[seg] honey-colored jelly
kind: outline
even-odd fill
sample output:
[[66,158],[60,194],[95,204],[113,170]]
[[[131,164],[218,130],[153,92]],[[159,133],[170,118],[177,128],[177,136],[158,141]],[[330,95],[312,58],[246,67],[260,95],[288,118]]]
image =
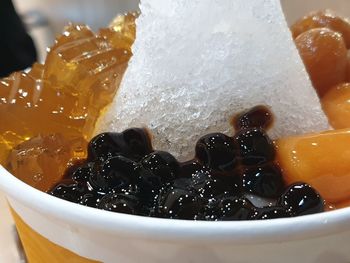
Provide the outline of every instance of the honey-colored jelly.
[[[91,137],[96,121],[101,112],[113,99],[131,56],[131,46],[135,37],[135,21],[136,15],[119,16],[115,27],[107,28],[108,34],[94,33],[88,26],[71,24],[67,26],[49,50],[44,64],[34,64],[30,72],[16,72],[6,78],[0,80],[0,163],[6,166],[11,172],[22,180],[44,191],[48,185],[54,183],[73,159],[86,158],[85,152],[78,150],[85,148],[86,140]],[[49,183],[45,177],[51,178]],[[62,146],[58,147],[60,141]]]

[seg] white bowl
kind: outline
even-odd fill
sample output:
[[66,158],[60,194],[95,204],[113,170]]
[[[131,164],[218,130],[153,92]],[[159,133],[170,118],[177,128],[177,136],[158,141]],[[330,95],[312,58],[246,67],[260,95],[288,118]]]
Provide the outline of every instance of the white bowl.
[[300,217],[258,221],[207,222],[150,218],[109,212],[83,206],[56,198],[35,189],[22,182],[0,166],[0,189],[4,191],[8,198],[9,203],[16,213],[34,230],[54,243],[87,258],[105,262],[120,262],[124,263],[139,262],[147,263],[166,262],[210,263],[217,262],[259,262],[263,263],[284,262],[306,262],[325,263],[334,262],[341,263],[350,262],[350,251],[348,247],[350,240],[350,208]]

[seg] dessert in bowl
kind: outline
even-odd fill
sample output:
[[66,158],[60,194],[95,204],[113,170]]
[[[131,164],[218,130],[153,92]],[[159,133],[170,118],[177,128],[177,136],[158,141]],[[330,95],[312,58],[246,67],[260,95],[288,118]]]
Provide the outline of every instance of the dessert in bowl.
[[[56,126],[47,130],[40,127],[41,135],[35,134],[36,125],[30,140],[27,134],[19,145],[11,148],[9,170],[19,178],[44,191],[50,190],[53,195],[86,205],[98,204],[103,209],[122,213],[112,213],[73,204],[47,195],[26,185],[4,171],[4,176],[0,179],[8,197],[28,255],[32,261],[40,257],[40,252],[50,245],[50,261],[70,257],[74,260],[93,260],[112,262],[117,259],[124,262],[149,261],[211,261],[231,262],[233,257],[255,262],[263,251],[272,251],[264,259],[269,263],[293,255],[298,251],[300,259],[316,262],[334,260],[347,262],[348,257],[346,247],[338,244],[346,244],[348,233],[346,226],[349,212],[345,209],[337,211],[284,219],[245,222],[208,222],[159,219],[121,214],[125,213],[182,219],[212,220],[257,219],[301,215],[332,209],[331,205],[339,206],[339,201],[346,201],[347,188],[342,166],[337,166],[341,157],[330,155],[326,163],[316,157],[324,155],[334,147],[336,151],[344,151],[348,131],[337,130],[322,134],[292,136],[276,140],[277,152],[264,130],[271,126],[268,122],[255,122],[256,110],[237,116],[235,126],[241,129],[233,136],[217,133],[202,137],[197,143],[195,165],[195,170],[205,170],[204,176],[187,176],[183,173],[176,174],[176,170],[183,168],[171,154],[153,150],[147,134],[143,129],[130,129],[120,133],[98,135],[91,140],[87,154],[86,139],[90,139],[94,116],[99,115],[114,93],[109,87],[116,87],[130,54],[130,44],[118,46],[124,39],[116,28],[103,30],[96,36],[84,26],[71,26],[51,50],[45,67],[35,66],[31,72],[2,81],[11,87],[28,79],[49,89],[58,99],[50,99],[48,104],[37,104],[49,110],[50,116],[43,120]],[[86,174],[77,171],[81,168],[91,168],[88,163],[70,166],[64,182],[60,182],[64,169],[72,158],[97,161],[106,154],[101,171],[111,168],[112,162],[119,163],[118,167],[130,166],[137,171],[137,176],[115,169],[118,178],[130,174],[131,186],[142,189],[137,194],[144,193],[145,188],[149,188],[142,202],[146,202],[149,194],[154,192],[158,206],[135,208],[134,204],[138,203],[129,184],[122,181],[122,189],[103,189],[106,177],[99,171]],[[328,29],[313,30],[307,33],[306,41],[312,40],[315,30],[342,51],[341,35]],[[317,172],[330,166],[342,176],[336,192],[330,193],[329,180]],[[246,199],[235,197],[251,193],[276,200],[264,200],[271,206],[262,208]],[[289,184],[306,180],[311,185],[318,185],[314,191],[308,184],[300,183],[282,191],[280,169],[283,169],[285,181]],[[26,90],[17,89],[27,111],[28,106]],[[87,194],[75,184],[79,181],[93,188]],[[291,197],[301,189],[308,190],[297,195],[296,206],[291,204]],[[36,247],[30,245],[28,235],[39,241]],[[198,177],[203,185],[196,189],[197,185],[192,182]],[[164,166],[153,165],[154,159],[158,162],[166,161]],[[264,175],[271,179],[265,189]],[[264,116],[271,116],[270,112],[263,107]],[[65,104],[72,97],[74,107]],[[153,187],[163,180],[160,190]],[[291,165],[295,159],[301,166]],[[346,68],[342,59],[339,68]],[[343,53],[329,51],[341,57]],[[63,135],[51,134],[63,130]],[[141,150],[142,156],[132,156]],[[338,246],[326,246],[336,241]],[[159,140],[156,132],[152,140]],[[66,111],[71,114],[65,121]],[[323,199],[328,202],[324,208]],[[279,126],[279,118],[274,124]],[[279,168],[273,163],[277,160]],[[134,180],[143,182],[135,184]],[[84,91],[87,85],[89,92]],[[51,120],[58,117],[59,121]]]

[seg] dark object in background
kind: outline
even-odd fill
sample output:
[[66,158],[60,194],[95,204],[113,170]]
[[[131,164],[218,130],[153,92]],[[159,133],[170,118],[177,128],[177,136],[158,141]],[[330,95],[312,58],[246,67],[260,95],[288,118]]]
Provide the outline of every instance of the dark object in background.
[[37,53],[32,40],[26,31],[24,25],[16,12],[12,2],[12,0],[0,0],[0,77],[4,77],[8,75],[14,71],[22,70],[32,65],[36,61],[37,57]]

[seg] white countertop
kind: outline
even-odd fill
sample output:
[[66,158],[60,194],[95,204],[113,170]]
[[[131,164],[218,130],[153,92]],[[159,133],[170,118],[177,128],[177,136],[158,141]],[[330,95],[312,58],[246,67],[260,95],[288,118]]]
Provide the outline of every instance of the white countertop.
[[11,216],[9,210],[6,200],[4,196],[0,191],[0,216],[1,220],[0,227],[0,263],[14,263],[25,262],[23,254],[19,251],[18,246],[18,242],[16,230]]

